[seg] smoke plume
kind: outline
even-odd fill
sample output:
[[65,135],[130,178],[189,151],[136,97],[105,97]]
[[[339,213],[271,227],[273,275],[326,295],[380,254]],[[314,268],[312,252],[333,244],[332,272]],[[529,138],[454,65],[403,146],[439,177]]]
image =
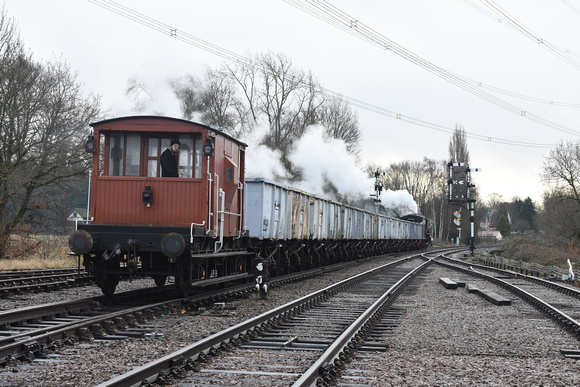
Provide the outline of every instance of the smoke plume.
[[[314,194],[343,202],[372,211],[377,209],[370,200],[370,194],[374,192],[375,179],[369,177],[360,169],[356,165],[356,157],[347,152],[346,145],[343,140],[332,138],[325,138],[325,130],[323,126],[315,125],[307,128],[302,138],[297,141],[288,157],[294,166],[302,171],[302,180],[291,182],[280,160],[280,153],[260,144],[263,137],[268,134],[268,127],[256,128],[250,137],[243,141],[249,144],[246,154],[246,176],[256,178],[260,177],[272,180]],[[381,204],[390,216],[400,216],[418,211],[418,207],[411,195],[405,190],[397,191],[387,190],[382,192],[381,199]]]

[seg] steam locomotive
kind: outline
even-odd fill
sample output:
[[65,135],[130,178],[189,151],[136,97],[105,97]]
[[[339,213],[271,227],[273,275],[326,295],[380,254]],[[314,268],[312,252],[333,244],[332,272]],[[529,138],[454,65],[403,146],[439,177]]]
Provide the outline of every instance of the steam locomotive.
[[[91,124],[93,130],[84,148],[92,155],[92,171],[90,179],[89,224],[79,224],[69,239],[69,246],[73,253],[81,257],[86,270],[94,275],[97,284],[105,295],[112,296],[121,278],[135,276],[150,276],[159,287],[172,281],[183,295],[188,295],[193,287],[220,284],[232,281],[256,281],[259,290],[265,293],[269,276],[279,275],[349,260],[392,252],[425,248],[430,242],[427,220],[419,215],[402,219],[385,216],[315,195],[262,178],[245,178],[245,160],[246,144],[213,127],[181,119],[157,116],[130,116],[105,120]],[[174,156],[181,177],[161,177],[160,155],[176,138],[182,146]]]

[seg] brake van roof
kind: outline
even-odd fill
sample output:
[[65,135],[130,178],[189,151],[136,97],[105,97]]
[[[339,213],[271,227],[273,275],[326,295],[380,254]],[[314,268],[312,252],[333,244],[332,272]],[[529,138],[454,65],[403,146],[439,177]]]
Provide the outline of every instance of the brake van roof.
[[169,123],[172,122],[189,125],[193,125],[204,128],[215,133],[217,135],[225,137],[233,141],[239,145],[246,147],[249,145],[235,138],[218,128],[203,124],[179,118],[165,116],[145,115],[139,115],[137,116],[126,116],[113,118],[91,123],[90,127],[99,127],[108,124],[120,124],[133,122],[139,125],[148,125],[148,121],[152,125],[154,120],[156,125],[164,121]]

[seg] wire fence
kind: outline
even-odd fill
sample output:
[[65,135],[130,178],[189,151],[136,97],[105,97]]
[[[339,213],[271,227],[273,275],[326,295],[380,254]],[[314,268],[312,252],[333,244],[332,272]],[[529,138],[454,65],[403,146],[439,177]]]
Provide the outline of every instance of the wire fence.
[[551,280],[557,280],[569,283],[575,283],[576,286],[580,285],[580,270],[576,269],[576,270],[565,269],[554,265],[541,265],[537,263],[530,263],[494,255],[478,255],[476,259],[482,264],[484,265],[517,272],[523,274],[534,276]]

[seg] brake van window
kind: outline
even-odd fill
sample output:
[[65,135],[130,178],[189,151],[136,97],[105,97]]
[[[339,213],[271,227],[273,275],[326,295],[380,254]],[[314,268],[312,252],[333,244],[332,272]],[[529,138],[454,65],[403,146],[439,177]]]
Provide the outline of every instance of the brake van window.
[[140,161],[141,139],[139,134],[111,134],[109,140],[109,160],[108,176],[139,176],[140,170]]
[[164,137],[153,135],[149,135],[143,138],[146,155],[144,163],[146,170],[144,174],[150,177],[161,177],[160,155],[170,146],[171,139],[177,138],[180,142],[180,149],[177,155],[177,163],[178,171],[185,178],[201,178],[201,135],[196,134],[192,135],[173,135],[163,134]]

